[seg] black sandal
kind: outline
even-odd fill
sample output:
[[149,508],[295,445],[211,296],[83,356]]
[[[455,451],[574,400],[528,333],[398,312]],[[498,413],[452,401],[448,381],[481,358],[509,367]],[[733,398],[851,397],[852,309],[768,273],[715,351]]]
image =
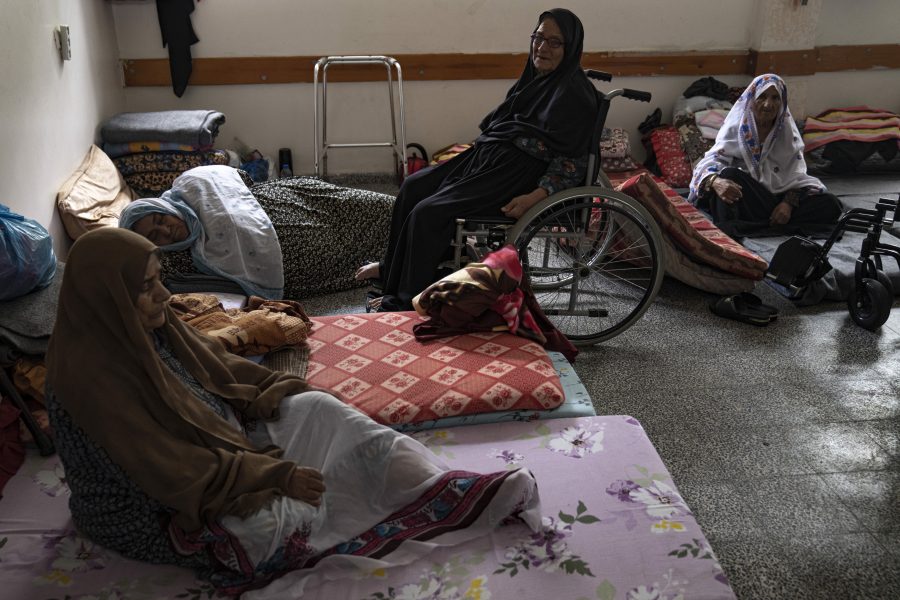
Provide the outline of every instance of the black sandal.
[[722,317],[750,324],[761,327],[766,326],[773,320],[773,316],[769,312],[756,307],[747,303],[740,294],[735,295],[722,297],[712,302],[709,306],[711,311],[715,314]]
[[779,314],[778,309],[770,305],[763,303],[761,299],[753,293],[747,292],[742,292],[739,296],[747,305],[768,315],[771,320],[776,319]]

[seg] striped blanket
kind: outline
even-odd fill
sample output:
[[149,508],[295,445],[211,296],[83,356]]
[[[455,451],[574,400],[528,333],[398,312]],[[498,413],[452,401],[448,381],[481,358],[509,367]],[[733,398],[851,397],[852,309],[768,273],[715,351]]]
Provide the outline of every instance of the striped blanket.
[[828,143],[840,140],[867,142],[876,142],[889,139],[897,139],[900,146],[900,115],[885,110],[869,108],[865,105],[845,108],[829,109],[814,117],[807,118],[803,131],[804,151],[809,152]]

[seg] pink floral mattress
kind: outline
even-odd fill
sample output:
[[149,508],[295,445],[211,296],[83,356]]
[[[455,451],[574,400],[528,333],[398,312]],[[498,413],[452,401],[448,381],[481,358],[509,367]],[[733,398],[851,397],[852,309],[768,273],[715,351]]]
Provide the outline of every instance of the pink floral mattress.
[[392,426],[466,415],[502,411],[545,410],[557,408],[563,403],[564,395],[559,376],[546,350],[528,339],[507,333],[477,333],[454,336],[422,343],[415,339],[412,325],[426,320],[413,311],[403,312],[341,315],[312,318],[313,328],[308,340],[311,351],[306,377],[312,386],[335,392],[339,397],[379,422]]
[[[535,535],[522,525],[508,525],[483,538],[433,553],[426,558],[400,568],[358,574],[361,578],[336,581],[304,592],[304,599],[414,599],[515,598],[520,599],[581,598],[618,599],[735,598],[717,559],[639,422],[624,415],[530,422],[512,422],[425,431],[413,434],[454,468],[487,471],[524,466],[536,474],[545,517],[543,531]],[[80,538],[73,529],[67,506],[69,492],[57,457],[41,457],[33,450],[0,499],[0,597],[21,599],[92,598],[138,599],[211,597],[212,588],[187,570],[130,561]]]

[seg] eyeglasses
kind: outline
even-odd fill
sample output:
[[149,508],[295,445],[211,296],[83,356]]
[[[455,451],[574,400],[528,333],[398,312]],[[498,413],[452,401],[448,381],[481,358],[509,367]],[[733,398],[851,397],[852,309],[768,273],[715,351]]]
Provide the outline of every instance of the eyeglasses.
[[564,45],[563,41],[556,38],[546,38],[539,34],[535,33],[530,36],[532,44],[536,47],[540,47],[545,41],[551,49],[558,49]]

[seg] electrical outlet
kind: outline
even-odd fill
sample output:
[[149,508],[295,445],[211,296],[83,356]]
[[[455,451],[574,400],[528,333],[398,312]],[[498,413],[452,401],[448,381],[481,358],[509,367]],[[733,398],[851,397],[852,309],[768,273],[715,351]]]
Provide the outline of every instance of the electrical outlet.
[[61,60],[66,61],[71,60],[71,49],[70,30],[68,25],[59,25],[54,32],[54,37],[55,43],[60,55]]

